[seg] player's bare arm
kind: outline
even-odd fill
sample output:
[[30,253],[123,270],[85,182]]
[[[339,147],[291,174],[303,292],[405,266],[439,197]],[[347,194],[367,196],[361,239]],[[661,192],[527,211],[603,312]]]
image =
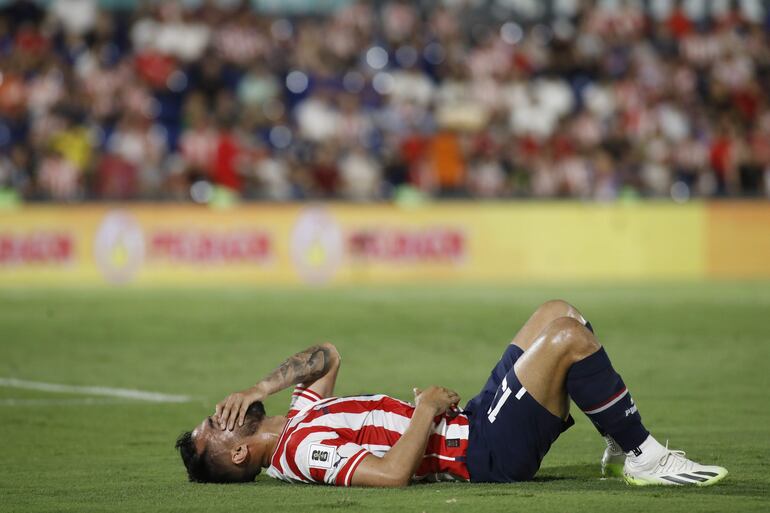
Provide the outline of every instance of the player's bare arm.
[[407,486],[423,458],[428,440],[431,433],[435,417],[443,414],[460,401],[459,395],[455,392],[446,388],[434,386],[422,391],[415,389],[415,398],[416,406],[408,427],[402,436],[384,456],[367,455],[353,475],[351,484],[355,486],[394,487],[400,487]]
[[314,345],[289,357],[274,370],[251,387],[231,394],[226,397],[216,405],[215,414],[221,429],[233,430],[236,424],[242,426],[249,406],[287,388],[297,384],[302,384],[323,397],[332,396],[341,360],[339,353],[334,345],[330,343],[324,343],[318,345]]

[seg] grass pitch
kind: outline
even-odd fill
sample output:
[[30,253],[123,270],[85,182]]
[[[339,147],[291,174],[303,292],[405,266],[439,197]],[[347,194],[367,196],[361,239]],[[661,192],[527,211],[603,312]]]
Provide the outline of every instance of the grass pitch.
[[[0,377],[73,385],[117,387],[190,395],[196,399],[187,404],[165,404],[0,387],[0,511],[294,511],[466,511],[624,511],[767,511],[770,476],[770,409],[768,405],[770,346],[770,284],[711,284],[678,285],[475,288],[411,288],[259,291],[255,290],[204,290],[0,291]],[[512,336],[540,301],[559,296],[574,302],[590,320],[632,392],[645,421],[659,440],[687,450],[694,459],[727,467],[731,474],[720,484],[707,489],[631,488],[616,480],[600,480],[598,463],[604,445],[583,415],[575,413],[577,424],[557,441],[534,482],[505,485],[448,484],[418,485],[402,490],[347,489],[283,484],[262,476],[248,485],[200,485],[188,483],[173,444],[176,434],[195,425],[228,392],[248,386],[290,354],[316,341],[334,341],[344,358],[338,385],[338,394],[384,392],[409,401],[412,387],[439,383],[457,389],[466,399],[475,394]],[[268,412],[284,412],[289,391],[267,400]]]

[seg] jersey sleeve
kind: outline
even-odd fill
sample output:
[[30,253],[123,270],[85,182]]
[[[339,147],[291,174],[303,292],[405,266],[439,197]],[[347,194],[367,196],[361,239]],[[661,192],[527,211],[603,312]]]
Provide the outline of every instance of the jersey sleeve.
[[322,400],[321,396],[315,392],[301,385],[297,385],[292,393],[289,410],[289,415],[290,417],[302,410]]
[[353,474],[363,460],[370,452],[355,443],[345,443],[336,445],[334,441],[326,440],[317,441],[307,440],[299,444],[292,458],[296,469],[307,482],[337,486],[350,486]]

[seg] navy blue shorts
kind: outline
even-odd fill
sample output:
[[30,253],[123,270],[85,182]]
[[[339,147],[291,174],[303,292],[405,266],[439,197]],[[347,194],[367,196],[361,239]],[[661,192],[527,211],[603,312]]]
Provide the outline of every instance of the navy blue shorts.
[[514,364],[524,351],[517,346],[509,345],[494,369],[480,393],[468,402],[464,411],[469,415],[470,425],[469,442],[467,454],[467,464],[471,479],[475,482],[509,482],[531,480],[538,470],[544,456],[560,434],[574,423],[570,415],[566,421],[554,415],[536,401],[521,384],[514,371]]

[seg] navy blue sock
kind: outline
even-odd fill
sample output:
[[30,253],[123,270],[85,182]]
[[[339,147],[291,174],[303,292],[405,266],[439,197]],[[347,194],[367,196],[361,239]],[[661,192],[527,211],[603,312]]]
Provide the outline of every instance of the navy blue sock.
[[[585,327],[593,334],[595,334],[593,327],[590,322],[590,321],[585,320]],[[601,436],[606,436],[606,432],[603,431],[601,427],[595,424],[594,425],[595,427]]]
[[641,417],[621,377],[613,368],[604,348],[600,348],[597,352],[572,365],[567,375],[567,390],[570,397],[589,418],[601,433],[610,435],[625,452],[632,452],[650,435],[641,422]]

